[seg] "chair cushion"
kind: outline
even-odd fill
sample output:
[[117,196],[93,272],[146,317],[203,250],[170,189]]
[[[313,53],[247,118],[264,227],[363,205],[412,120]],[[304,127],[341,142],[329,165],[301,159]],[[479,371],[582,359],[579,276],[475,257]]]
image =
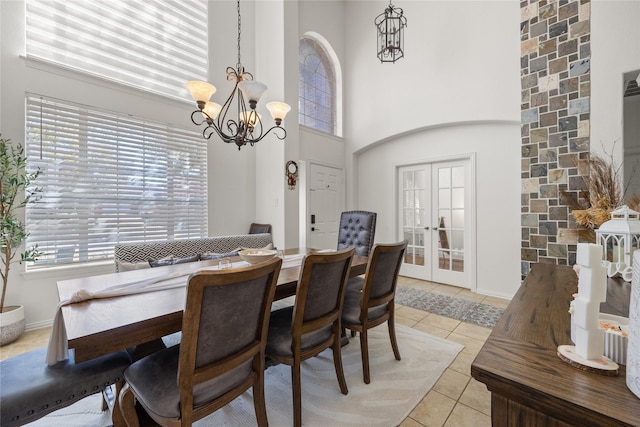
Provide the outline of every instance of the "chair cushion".
[[364,277],[362,276],[355,276],[357,277],[350,278],[347,283],[347,290],[351,289],[353,291],[360,291],[363,289],[364,283]]
[[[153,413],[162,418],[178,419],[180,415],[180,393],[177,382],[180,346],[176,345],[149,355],[132,364],[124,373],[125,379],[133,390],[138,399],[148,411]],[[237,368],[209,381],[194,387],[194,408],[205,404],[243,382],[251,372],[251,362],[250,360]]]
[[[354,288],[347,288],[341,317],[343,325],[360,325],[360,308],[361,290]],[[383,316],[387,311],[387,305],[385,304],[379,306],[370,308],[368,314],[368,319],[373,320]]]
[[95,393],[102,392],[105,387],[121,380],[123,372],[131,363],[131,359],[125,350],[77,364],[74,361],[73,352],[69,352],[69,359],[48,367],[46,363],[46,346],[2,361],[0,365],[0,391],[1,395],[0,414],[0,425],[7,427],[19,426],[36,420],[54,411],[65,407]]
[[341,214],[339,229],[337,250],[341,250],[351,246],[355,247],[355,255],[365,256],[369,256],[375,236],[377,214],[373,212],[361,211],[346,211]]
[[[291,328],[293,312],[293,307],[288,307],[271,312],[266,350],[267,355],[275,355],[285,357],[290,357],[293,355],[292,350],[292,341]],[[302,350],[310,348],[327,339],[331,336],[331,326],[311,333],[305,334],[302,339],[301,346]]]

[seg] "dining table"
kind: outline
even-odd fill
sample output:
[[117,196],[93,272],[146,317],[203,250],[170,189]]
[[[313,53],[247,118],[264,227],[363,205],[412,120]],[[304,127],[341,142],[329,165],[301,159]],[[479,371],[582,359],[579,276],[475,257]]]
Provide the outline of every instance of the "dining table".
[[[150,277],[159,277],[185,273],[185,285],[168,289],[95,299],[61,306],[61,311],[69,349],[73,349],[76,364],[124,349],[136,349],[137,356],[141,357],[157,348],[162,343],[161,338],[181,330],[183,313],[186,297],[186,284],[188,275],[203,269],[217,269],[219,260],[208,260],[146,269],[99,275],[59,281],[57,285],[60,301],[66,301],[79,291],[98,292],[103,289],[126,283],[149,280]],[[276,289],[275,301],[295,295],[303,255],[314,252],[314,249],[286,249]],[[356,255],[352,259],[350,276],[354,277],[365,273],[369,257]],[[239,257],[230,258],[232,268],[248,264]]]

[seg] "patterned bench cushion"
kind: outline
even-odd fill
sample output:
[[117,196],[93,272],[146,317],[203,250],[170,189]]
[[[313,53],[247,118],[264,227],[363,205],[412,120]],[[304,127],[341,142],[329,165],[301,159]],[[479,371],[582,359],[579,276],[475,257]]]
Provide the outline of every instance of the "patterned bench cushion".
[[114,251],[115,267],[117,273],[119,270],[119,262],[137,263],[143,261],[156,260],[164,258],[172,255],[177,258],[181,258],[204,253],[228,253],[234,251],[240,247],[253,248],[261,248],[273,243],[271,233],[264,233],[262,234],[250,234],[223,236],[193,239],[139,243],[129,243],[117,244]]

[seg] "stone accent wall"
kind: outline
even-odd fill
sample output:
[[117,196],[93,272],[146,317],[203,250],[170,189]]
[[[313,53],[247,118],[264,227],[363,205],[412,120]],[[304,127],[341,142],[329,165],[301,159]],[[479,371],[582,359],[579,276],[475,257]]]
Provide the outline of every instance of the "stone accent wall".
[[521,8],[521,111],[522,163],[521,167],[522,187],[521,204],[522,218],[521,273],[524,278],[534,263],[543,262],[573,266],[581,231],[577,229],[570,210],[562,200],[563,191],[576,196],[584,185],[583,168],[579,167],[580,161],[589,158],[590,143],[590,0],[522,0]]

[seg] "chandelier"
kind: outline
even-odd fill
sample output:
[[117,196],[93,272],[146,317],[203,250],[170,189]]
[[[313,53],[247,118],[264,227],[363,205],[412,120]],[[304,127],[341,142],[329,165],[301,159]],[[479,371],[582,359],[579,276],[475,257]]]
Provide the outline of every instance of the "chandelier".
[[[210,101],[217,89],[212,84],[201,81],[190,81],[185,84],[199,108],[191,113],[191,121],[198,126],[205,124],[202,135],[206,139],[210,139],[212,135],[216,134],[226,143],[235,143],[239,149],[247,143],[252,146],[271,132],[280,140],[285,140],[287,131],[280,125],[292,107],[283,102],[270,102],[265,105],[275,122],[274,126],[265,131],[263,127],[262,117],[256,110],[258,102],[267,89],[265,84],[253,80],[253,75],[245,70],[241,63],[240,47],[241,31],[240,0],[237,4],[238,25],[237,44],[237,63],[235,68],[227,66],[226,73],[228,81],[234,82],[233,90],[223,105]],[[229,111],[235,99],[237,108]]]
[[388,6],[383,13],[377,16],[374,21],[377,28],[377,55],[381,62],[390,62],[394,63],[404,56],[404,28],[406,27],[407,21],[403,14],[403,9],[394,7],[390,2]]

